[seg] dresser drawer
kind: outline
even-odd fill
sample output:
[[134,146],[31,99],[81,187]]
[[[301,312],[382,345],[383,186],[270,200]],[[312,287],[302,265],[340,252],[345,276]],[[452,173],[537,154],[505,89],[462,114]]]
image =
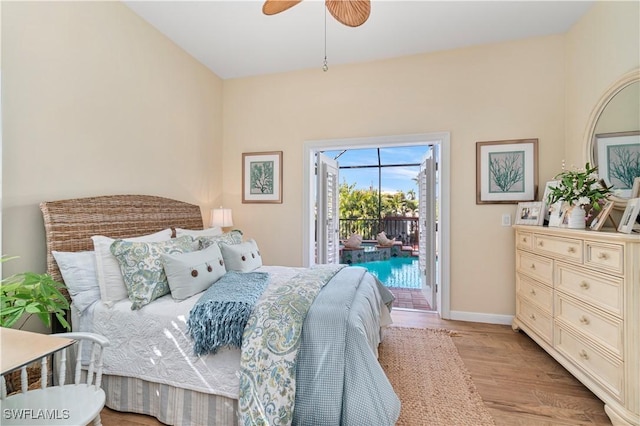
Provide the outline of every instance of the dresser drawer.
[[621,320],[615,317],[597,312],[588,306],[572,299],[562,293],[556,293],[555,304],[555,320],[562,322],[611,351],[622,359],[623,356],[623,324]]
[[550,314],[552,314],[553,304],[552,288],[533,280],[525,275],[518,273],[516,278],[517,280],[517,293],[518,297],[524,298],[530,303],[534,305],[538,308]]
[[527,275],[545,283],[551,285],[553,281],[553,262],[551,259],[526,252],[518,250],[516,253],[516,271]]
[[614,276],[601,274],[586,270],[581,270],[575,267],[561,262],[556,262],[556,279],[557,277],[556,289],[571,295],[618,316],[622,316],[623,300],[623,279]]
[[537,308],[525,299],[517,298],[516,305],[516,314],[518,319],[523,323],[529,327],[545,341],[549,344],[552,344],[552,338],[553,328],[551,316]]
[[598,268],[609,270],[613,272],[621,274],[624,270],[624,246],[617,244],[609,244],[590,241],[586,240],[585,243],[585,265],[592,266]]
[[594,345],[582,340],[576,335],[570,332],[562,326],[557,325],[555,328],[555,348],[588,375],[590,376],[619,401],[623,401],[624,377],[624,364],[619,359],[606,355]]
[[583,247],[582,240],[560,237],[556,237],[544,235],[534,235],[534,250],[543,254],[547,253],[564,260],[569,260],[578,263],[583,263]]
[[516,236],[516,247],[519,248],[529,249],[533,248],[533,237],[532,233],[528,232],[517,231]]

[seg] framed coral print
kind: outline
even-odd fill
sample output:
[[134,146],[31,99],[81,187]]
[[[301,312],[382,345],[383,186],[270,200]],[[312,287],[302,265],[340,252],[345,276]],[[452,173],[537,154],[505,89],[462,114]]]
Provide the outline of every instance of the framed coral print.
[[532,225],[542,225],[544,217],[543,202],[539,201],[535,202],[522,202],[518,203],[518,206],[515,220],[515,224]]
[[604,179],[607,185],[613,185],[613,189],[618,197],[633,197],[632,190],[635,178],[640,176],[640,131],[612,133],[599,134],[595,136],[597,144],[598,174],[600,178]]
[[538,139],[522,139],[487,142],[476,142],[476,204],[497,204],[502,203],[515,204],[519,202],[527,202],[536,200],[538,172],[537,168],[538,154]]
[[282,151],[275,151],[273,152],[242,153],[242,203],[282,203]]
[[[640,231],[640,223],[638,222],[640,214],[640,198],[633,198],[628,200],[627,205],[624,212],[620,223],[617,230],[624,233],[631,233],[637,227]],[[637,222],[639,225],[636,226]]]

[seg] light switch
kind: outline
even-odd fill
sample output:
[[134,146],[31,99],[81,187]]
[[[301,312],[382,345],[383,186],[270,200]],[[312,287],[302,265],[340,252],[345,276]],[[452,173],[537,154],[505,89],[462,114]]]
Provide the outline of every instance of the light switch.
[[502,226],[511,226],[511,215],[509,214],[503,214],[502,217]]

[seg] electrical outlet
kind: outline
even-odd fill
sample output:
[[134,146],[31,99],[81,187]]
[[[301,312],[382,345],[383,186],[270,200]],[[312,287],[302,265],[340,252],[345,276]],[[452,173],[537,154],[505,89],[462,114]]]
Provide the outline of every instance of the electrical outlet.
[[503,214],[502,217],[502,226],[511,226],[511,215],[509,214]]

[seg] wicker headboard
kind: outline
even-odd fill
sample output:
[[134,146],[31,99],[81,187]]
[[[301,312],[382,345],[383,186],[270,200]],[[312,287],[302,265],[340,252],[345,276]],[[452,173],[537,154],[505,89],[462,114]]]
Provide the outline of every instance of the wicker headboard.
[[203,229],[203,222],[199,206],[167,198],[143,195],[113,195],[44,202],[40,204],[45,226],[47,255],[47,272],[56,280],[63,281],[51,251],[64,251],[69,252],[93,250],[92,235],[102,235],[114,238],[124,238],[153,233],[168,228]]

